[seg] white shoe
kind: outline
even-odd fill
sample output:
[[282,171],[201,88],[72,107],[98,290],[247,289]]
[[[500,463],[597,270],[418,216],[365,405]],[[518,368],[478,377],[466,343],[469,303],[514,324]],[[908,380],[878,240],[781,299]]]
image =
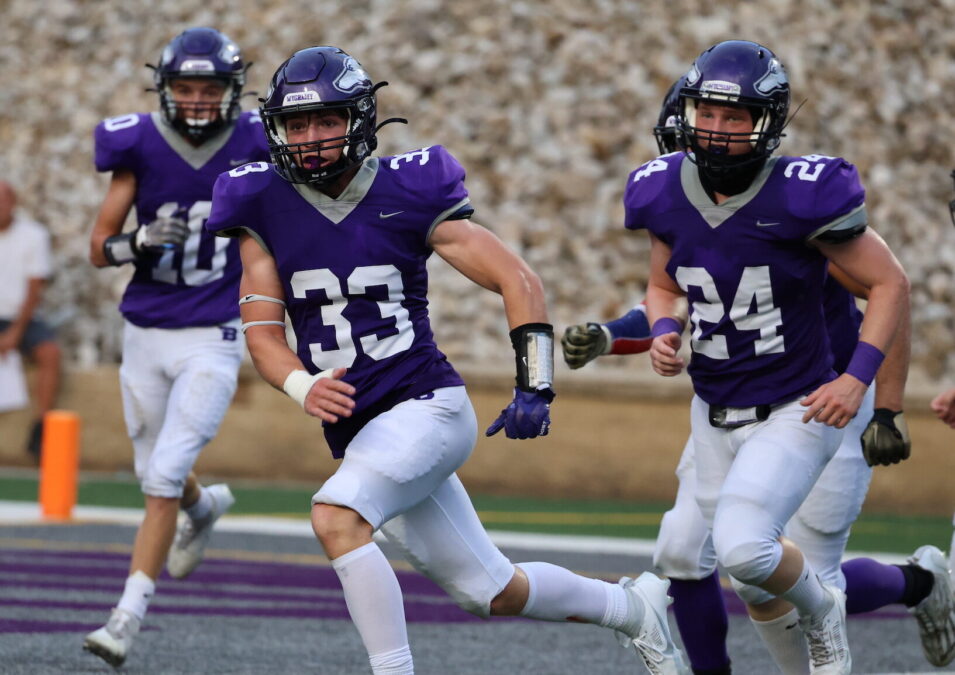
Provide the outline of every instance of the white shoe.
[[831,596],[833,603],[827,612],[814,620],[809,616],[800,618],[799,623],[807,638],[810,657],[810,673],[814,675],[848,675],[851,671],[852,663],[846,636],[846,598],[844,592],[835,586],[823,585],[824,590]]
[[923,651],[926,658],[933,666],[946,666],[955,659],[955,601],[948,568],[948,563],[943,553],[934,546],[927,545],[919,548],[908,558],[908,562],[932,573],[934,578],[934,585],[929,595],[914,607],[909,608],[909,612],[914,615],[917,620]]
[[633,629],[617,631],[617,636],[622,646],[627,647],[633,645],[649,671],[655,675],[690,675],[691,671],[686,664],[681,651],[674,643],[669,628],[666,611],[672,600],[667,593],[670,581],[645,571],[635,580],[625,577],[621,578],[619,582],[626,592],[631,616],[642,615],[641,621],[633,621]]
[[140,631],[140,621],[134,615],[124,610],[114,608],[106,625],[88,634],[84,640],[83,649],[101,658],[113,667],[118,667],[123,664],[131,649],[134,636]]
[[234,504],[235,500],[227,484],[217,484],[205,487],[213,501],[210,514],[200,525],[184,514],[180,519],[174,541],[168,555],[166,566],[171,577],[180,579],[189,575],[201,562],[215,523]]

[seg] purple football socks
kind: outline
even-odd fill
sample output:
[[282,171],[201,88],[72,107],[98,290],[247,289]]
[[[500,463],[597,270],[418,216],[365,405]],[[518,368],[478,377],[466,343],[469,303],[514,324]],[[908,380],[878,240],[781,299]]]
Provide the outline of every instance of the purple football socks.
[[674,598],[673,609],[682,640],[694,672],[711,672],[715,673],[728,672],[730,660],[726,648],[726,639],[728,628],[728,619],[718,573],[714,573],[701,580],[689,580],[671,579],[669,594]]

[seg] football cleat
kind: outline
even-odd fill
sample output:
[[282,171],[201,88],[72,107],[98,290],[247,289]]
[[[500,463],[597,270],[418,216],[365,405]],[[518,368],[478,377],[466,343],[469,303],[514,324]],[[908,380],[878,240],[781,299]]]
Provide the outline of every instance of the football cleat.
[[931,593],[914,607],[909,608],[909,612],[914,615],[918,624],[923,653],[931,664],[938,667],[947,665],[955,659],[955,601],[948,568],[948,563],[943,553],[936,546],[926,545],[916,550],[907,562],[932,573],[935,581]]
[[851,671],[852,663],[846,636],[846,623],[845,594],[836,586],[824,585],[824,590],[832,597],[832,607],[819,617],[806,616],[799,619],[799,623],[807,638],[810,657],[810,674],[815,675],[848,675]]
[[642,616],[641,620],[632,620],[628,628],[616,631],[617,638],[622,646],[628,648],[633,646],[652,675],[690,675],[691,671],[686,664],[681,651],[673,642],[668,623],[666,610],[672,600],[667,593],[670,581],[645,571],[636,580],[626,577],[621,578],[619,584],[626,590],[630,617]]
[[234,504],[235,500],[227,484],[217,484],[206,487],[212,499],[212,508],[210,513],[201,523],[197,523],[184,514],[180,519],[173,544],[169,552],[166,567],[171,577],[181,579],[189,575],[201,562],[215,523]]
[[130,613],[124,610],[114,608],[106,625],[88,634],[84,640],[83,649],[99,657],[115,668],[121,666],[126,659],[131,649],[133,639],[140,629],[140,620]]

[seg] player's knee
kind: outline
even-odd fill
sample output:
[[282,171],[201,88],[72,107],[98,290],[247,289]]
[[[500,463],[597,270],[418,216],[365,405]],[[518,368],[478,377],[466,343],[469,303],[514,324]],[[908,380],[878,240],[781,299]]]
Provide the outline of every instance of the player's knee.
[[777,541],[767,538],[763,540],[753,540],[724,543],[722,548],[719,541],[715,541],[718,559],[730,576],[745,584],[759,584],[766,580],[773,572],[777,563],[774,546]]
[[180,478],[170,477],[153,467],[147,467],[140,478],[141,490],[145,496],[179,499],[182,495],[185,483],[184,478]]
[[314,533],[328,553],[334,557],[334,552],[342,548],[348,548],[348,543],[358,539],[363,541],[371,536],[371,526],[354,510],[344,507],[331,504],[317,503],[312,506],[311,519]]
[[742,601],[749,605],[761,605],[774,599],[775,596],[759,587],[751,584],[744,583],[733,577],[730,579],[735,592]]
[[673,578],[694,580],[703,579],[713,572],[716,566],[715,555],[706,556],[706,551],[712,547],[708,545],[709,532],[703,523],[702,527],[696,527],[696,521],[702,522],[702,518],[697,510],[694,518],[687,518],[687,509],[674,508],[664,514],[655,547],[653,561],[654,565],[663,575]]

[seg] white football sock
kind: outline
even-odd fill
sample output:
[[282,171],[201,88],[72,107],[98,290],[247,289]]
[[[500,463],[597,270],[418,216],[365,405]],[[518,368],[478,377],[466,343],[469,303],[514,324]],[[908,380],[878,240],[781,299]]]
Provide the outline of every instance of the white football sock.
[[549,621],[565,621],[575,619],[616,629],[633,620],[628,615],[628,604],[626,592],[621,586],[581,576],[555,565],[542,562],[516,564],[526,574],[529,584],[529,594],[527,602],[520,614],[530,618]]
[[[371,542],[334,559],[331,563],[341,582],[348,611],[370,657],[373,672],[377,675],[404,675],[414,673],[408,642],[401,590],[395,573],[377,544]],[[384,663],[380,670],[376,665],[376,659]],[[406,655],[402,657],[401,650],[408,650]]]
[[193,522],[200,523],[209,517],[211,513],[213,505],[213,501],[211,495],[206,488],[200,486],[200,493],[199,497],[194,504],[183,509]]
[[413,675],[414,671],[410,647],[406,645],[405,647],[393,651],[378,654],[370,655],[369,659],[374,675]]
[[757,621],[751,617],[751,621],[757,633],[768,650],[774,661],[784,675],[807,675],[810,671],[810,665],[808,647],[805,635],[798,623],[799,614],[794,607],[790,612],[778,618],[768,621]]
[[117,605],[118,608],[132,614],[142,621],[148,608],[149,603],[155,592],[155,582],[142,571],[138,570],[126,579],[123,593]]
[[804,564],[798,580],[792,587],[778,596],[790,602],[797,609],[800,616],[809,616],[818,617],[830,609],[832,601],[831,596],[825,592],[821,583],[808,561],[804,557]]

